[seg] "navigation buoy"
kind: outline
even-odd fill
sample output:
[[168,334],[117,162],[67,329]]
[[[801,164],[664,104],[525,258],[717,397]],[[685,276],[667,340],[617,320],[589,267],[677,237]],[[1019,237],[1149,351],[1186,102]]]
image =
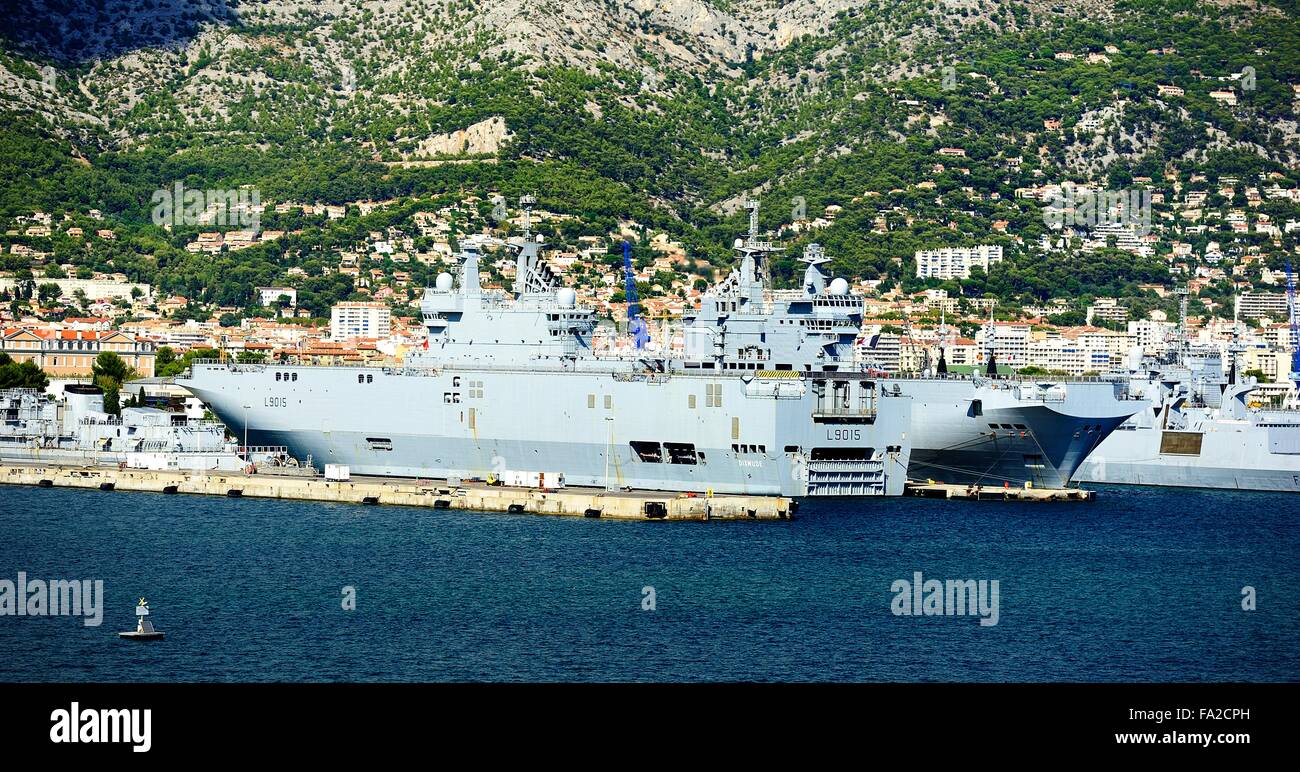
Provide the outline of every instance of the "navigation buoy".
[[120,632],[118,637],[135,640],[160,640],[164,638],[164,633],[155,629],[151,621],[147,618],[150,613],[147,600],[141,597],[134,611],[138,619],[136,631]]

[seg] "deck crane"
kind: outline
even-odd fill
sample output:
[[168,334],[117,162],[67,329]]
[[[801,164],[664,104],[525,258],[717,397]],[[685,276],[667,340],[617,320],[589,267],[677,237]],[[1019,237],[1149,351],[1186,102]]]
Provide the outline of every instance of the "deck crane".
[[628,240],[623,240],[623,257],[625,277],[625,299],[627,303],[628,333],[632,338],[636,349],[644,349],[650,338],[647,324],[641,315],[636,287],[636,281],[635,272],[631,256],[631,246]]

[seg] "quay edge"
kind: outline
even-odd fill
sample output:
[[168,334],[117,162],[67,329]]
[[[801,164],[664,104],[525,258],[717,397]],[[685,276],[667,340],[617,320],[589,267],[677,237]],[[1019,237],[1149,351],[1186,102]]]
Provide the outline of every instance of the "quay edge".
[[365,504],[398,505],[442,509],[633,520],[786,520],[794,518],[798,503],[788,497],[757,495],[688,496],[654,491],[628,491],[608,492],[600,489],[571,488],[549,491],[465,483],[454,487],[443,481],[399,479],[356,479],[346,482],[267,474],[211,473],[2,463],[0,467],[0,484],[77,488],[89,490],[169,493]]

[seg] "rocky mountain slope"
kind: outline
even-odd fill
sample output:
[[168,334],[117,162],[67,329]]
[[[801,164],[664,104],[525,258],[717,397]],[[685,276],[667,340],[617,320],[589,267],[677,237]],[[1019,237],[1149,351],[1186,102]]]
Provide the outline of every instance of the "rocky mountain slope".
[[[539,0],[374,0],[367,2],[187,0],[21,0],[0,37],[0,109],[7,117],[13,172],[0,208],[15,210],[29,201],[100,199],[103,206],[139,219],[141,194],[181,176],[197,184],[258,184],[270,195],[339,200],[464,188],[552,187],[542,195],[675,218],[695,222],[732,212],[744,196],[759,192],[787,201],[801,195],[810,206],[845,205],[863,192],[906,188],[941,174],[940,147],[964,150],[965,186],[989,193],[1034,181],[1133,175],[1240,151],[1281,169],[1300,163],[1294,84],[1300,83],[1300,25],[1290,0],[1082,0]],[[1234,106],[1210,95],[1217,89],[1236,93]],[[1186,90],[1176,98],[1161,90],[1169,84]]]

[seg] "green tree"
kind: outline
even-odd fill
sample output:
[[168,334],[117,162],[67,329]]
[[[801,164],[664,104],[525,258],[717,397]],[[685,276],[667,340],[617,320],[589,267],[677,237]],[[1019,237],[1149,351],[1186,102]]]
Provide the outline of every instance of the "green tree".
[[122,358],[114,352],[107,351],[99,353],[92,367],[92,372],[96,381],[105,380],[113,382],[119,386],[136,375],[134,369],[128,366]]
[[49,304],[58,299],[61,294],[61,289],[59,285],[54,283],[42,283],[37,288],[37,299],[39,304],[43,306]]
[[49,380],[45,373],[33,362],[16,363],[6,354],[0,351],[0,389],[21,388],[43,390],[48,386]]
[[102,385],[104,409],[106,413],[116,416],[120,416],[121,406],[119,397],[120,391],[118,385]]
[[105,411],[113,415],[120,415],[121,404],[119,396],[122,385],[127,381],[137,376],[136,371],[130,367],[115,352],[105,351],[98,355],[92,369],[94,383],[104,390],[104,399]]

